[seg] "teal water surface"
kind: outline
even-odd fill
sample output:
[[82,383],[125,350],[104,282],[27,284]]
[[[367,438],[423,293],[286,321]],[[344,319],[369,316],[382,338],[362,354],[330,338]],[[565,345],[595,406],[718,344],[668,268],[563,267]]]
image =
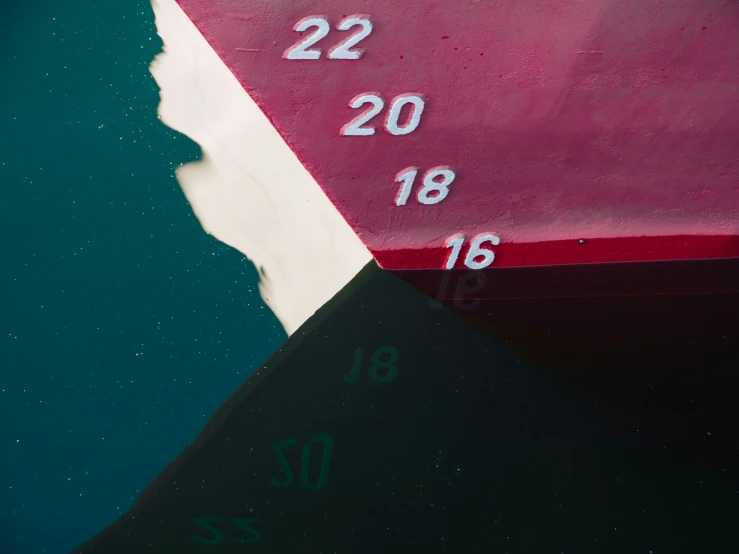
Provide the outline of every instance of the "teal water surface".
[[0,525],[6,554],[67,553],[127,511],[142,489],[197,435],[210,416],[286,338],[283,328],[259,297],[257,271],[243,255],[205,234],[173,176],[176,166],[199,158],[200,147],[157,120],[158,88],[147,67],[162,48],[149,2],[108,0],[29,3],[11,0],[0,23],[4,85],[0,90],[0,226],[3,246],[0,270],[0,403],[2,407]]

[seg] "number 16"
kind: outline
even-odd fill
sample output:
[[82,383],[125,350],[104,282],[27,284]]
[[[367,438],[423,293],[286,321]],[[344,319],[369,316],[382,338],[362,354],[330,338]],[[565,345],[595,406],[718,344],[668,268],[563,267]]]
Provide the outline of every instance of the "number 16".
[[[483,269],[492,264],[495,258],[495,254],[492,250],[481,248],[482,244],[489,241],[494,247],[500,245],[500,238],[495,235],[488,233],[484,233],[474,237],[468,251],[464,264],[467,268],[475,270]],[[464,242],[465,238],[464,234],[458,234],[448,238],[445,246],[451,249],[445,264],[445,270],[453,269],[456,264]],[[478,261],[479,257],[483,259]]]

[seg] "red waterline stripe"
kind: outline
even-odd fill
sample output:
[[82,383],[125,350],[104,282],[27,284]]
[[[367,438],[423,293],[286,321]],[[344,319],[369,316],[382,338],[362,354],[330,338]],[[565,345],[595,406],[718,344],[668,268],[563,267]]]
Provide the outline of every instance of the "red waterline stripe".
[[[502,243],[494,248],[488,244],[482,246],[495,252],[495,260],[492,267],[519,267],[621,262],[714,259],[739,257],[739,235],[719,236],[678,235],[678,236],[608,238],[588,239],[581,243],[578,239],[549,241],[532,243]],[[442,248],[430,248],[371,251],[380,266],[386,269],[443,269],[450,249]],[[455,268],[464,269],[463,261],[470,245],[467,241],[458,258]]]

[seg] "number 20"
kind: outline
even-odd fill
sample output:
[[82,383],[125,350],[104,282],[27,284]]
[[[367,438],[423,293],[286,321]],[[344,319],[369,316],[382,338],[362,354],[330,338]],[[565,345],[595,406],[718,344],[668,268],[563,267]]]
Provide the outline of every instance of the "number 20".
[[[414,131],[420,123],[421,116],[425,107],[425,102],[422,96],[417,94],[407,93],[395,97],[391,102],[391,106],[385,121],[385,128],[391,135],[405,135]],[[358,116],[342,127],[340,134],[344,136],[369,136],[374,135],[376,131],[374,127],[362,127],[381,112],[385,104],[382,98],[376,93],[363,93],[353,98],[348,105],[352,108],[359,108],[366,104],[372,104],[373,107]],[[402,127],[399,123],[399,119],[402,108],[407,104],[411,104],[412,110],[409,118]]]
[[[308,50],[308,48],[327,36],[331,27],[325,16],[316,15],[307,17],[301,20],[293,27],[294,31],[302,33],[312,27],[317,27],[316,31],[303,39],[284,52],[283,57],[290,60],[315,60],[321,57],[322,51],[317,49]],[[368,15],[356,14],[344,18],[336,27],[341,31],[346,31],[358,25],[363,28],[329,50],[328,59],[335,59],[355,60],[361,58],[366,51],[360,48],[354,50],[350,49],[368,36],[373,31],[373,25]]]

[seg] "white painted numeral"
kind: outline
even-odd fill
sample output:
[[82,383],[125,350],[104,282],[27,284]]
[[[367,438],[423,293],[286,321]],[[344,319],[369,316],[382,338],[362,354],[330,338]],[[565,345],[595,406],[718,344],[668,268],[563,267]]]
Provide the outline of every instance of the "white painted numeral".
[[[425,107],[425,103],[422,97],[412,94],[404,94],[393,99],[386,123],[386,128],[392,135],[405,135],[410,133],[416,129],[420,122],[421,115]],[[398,122],[402,108],[407,104],[412,104],[410,116],[405,125],[401,127]]]
[[453,248],[446,262],[445,269],[453,269],[456,263],[464,241],[464,235],[454,235],[448,239],[445,245],[446,248]]
[[[483,234],[475,237],[466,256],[464,263],[468,268],[476,270],[482,269],[492,264],[495,258],[494,252],[492,250],[481,248],[481,245],[486,242],[490,242],[494,246],[500,245],[500,238],[492,234]],[[474,261],[482,256],[482,261]]]
[[[438,203],[445,199],[449,193],[449,186],[454,180],[456,175],[450,168],[443,166],[441,167],[433,168],[426,173],[423,180],[423,186],[418,193],[417,199],[421,204],[428,205],[433,205]],[[436,192],[435,196],[429,196],[429,192]],[[442,179],[437,181],[438,176]]]
[[[313,27],[317,27],[316,31],[301,40],[283,53],[283,58],[291,60],[315,60],[320,58],[322,53],[320,49],[307,50],[329,34],[330,26],[325,16],[319,15],[313,15],[300,20],[292,29],[296,32],[302,33]],[[336,59],[355,60],[361,58],[365,54],[365,49],[359,48],[352,50],[353,47],[370,35],[373,30],[373,26],[369,16],[360,14],[355,14],[345,18],[336,26],[339,31],[347,31],[356,26],[362,26],[359,30],[329,50],[328,59]]]
[[361,127],[380,113],[384,106],[384,102],[377,94],[369,93],[364,93],[353,98],[349,105],[352,108],[359,108],[368,103],[372,104],[373,107],[356,117],[342,128],[341,134],[345,136],[369,136],[375,134],[375,127]]
[[312,27],[317,27],[318,30],[304,38],[286,51],[283,55],[284,58],[292,60],[312,60],[319,59],[321,55],[321,50],[306,50],[327,35],[330,29],[330,25],[324,16],[310,16],[301,20],[294,26],[293,30],[301,33]]
[[[493,251],[486,248],[482,248],[483,243],[489,242],[494,246],[500,245],[500,238],[493,234],[485,233],[474,237],[464,261],[464,265],[470,269],[476,270],[483,269],[491,265],[495,259],[495,255]],[[458,234],[449,238],[444,247],[452,248],[445,265],[445,269],[453,269],[458,259],[464,240],[464,235]],[[483,260],[477,261],[481,256]]]
[[396,206],[401,206],[405,205],[411,192],[413,183],[418,173],[418,167],[411,167],[399,172],[396,178],[396,182],[403,183],[398,193],[396,200]]
[[[439,166],[426,172],[423,179],[423,186],[417,194],[417,198],[420,203],[426,205],[433,205],[438,203],[445,199],[449,193],[449,186],[456,177],[455,173],[447,166]],[[410,195],[414,181],[418,173],[418,167],[409,167],[399,173],[396,178],[396,182],[402,183],[396,199],[396,206],[401,206],[405,205]],[[437,193],[432,196],[428,194],[432,192]],[[440,176],[442,180],[437,180]]]
[[329,59],[338,59],[355,60],[360,58],[365,54],[365,49],[360,48],[355,50],[349,50],[354,46],[367,37],[373,31],[373,26],[369,16],[356,14],[345,18],[337,25],[337,29],[341,31],[347,31],[353,27],[361,25],[362,29],[356,32],[330,50],[328,55]]
[[[425,102],[418,94],[403,94],[392,100],[390,112],[385,122],[385,127],[388,132],[394,135],[404,135],[410,133],[418,127]],[[384,106],[384,102],[378,93],[361,93],[351,100],[349,106],[356,109],[367,103],[371,103],[375,106],[354,119],[342,127],[341,134],[345,136],[367,136],[375,134],[375,128],[363,128],[362,126],[380,113]],[[412,104],[413,107],[409,119],[403,127],[398,126],[398,120],[402,107],[407,104]]]

